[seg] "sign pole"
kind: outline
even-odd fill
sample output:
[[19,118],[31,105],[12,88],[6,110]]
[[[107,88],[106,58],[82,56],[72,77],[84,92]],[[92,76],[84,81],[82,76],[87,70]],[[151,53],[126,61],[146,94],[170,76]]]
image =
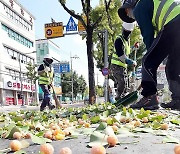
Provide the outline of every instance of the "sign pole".
[[[105,49],[104,54],[104,68],[108,68],[108,32],[106,29],[104,32]],[[105,75],[105,88],[104,86],[105,94],[105,102],[108,102],[108,85],[109,87],[108,79],[108,75]]]

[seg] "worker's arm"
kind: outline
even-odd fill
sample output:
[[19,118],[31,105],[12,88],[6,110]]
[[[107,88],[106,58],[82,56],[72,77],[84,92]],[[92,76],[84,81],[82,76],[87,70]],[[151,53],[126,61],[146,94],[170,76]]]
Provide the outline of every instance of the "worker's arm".
[[123,42],[122,42],[121,38],[117,38],[115,42],[115,49],[116,53],[118,56],[121,62],[125,63],[129,65],[136,65],[136,62],[129,58],[127,56],[124,52],[123,46]]
[[44,65],[42,64],[41,64],[38,69],[38,75],[42,75],[45,71],[44,69]]
[[143,40],[145,44],[147,49],[149,49],[154,39],[154,28],[152,23],[153,11],[154,7],[153,0],[140,0],[135,8],[133,12],[134,14],[134,16],[138,24],[141,31],[142,37],[143,35]]

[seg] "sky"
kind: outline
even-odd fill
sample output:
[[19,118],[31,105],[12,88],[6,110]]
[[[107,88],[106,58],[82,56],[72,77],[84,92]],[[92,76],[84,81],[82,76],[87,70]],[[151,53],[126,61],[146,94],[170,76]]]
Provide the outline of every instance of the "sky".
[[[18,0],[19,3],[26,9],[36,18],[35,23],[35,35],[36,39],[41,39],[45,38],[44,29],[44,24],[47,23],[51,23],[51,18],[52,18],[57,22],[63,22],[63,25],[66,25],[68,23],[70,16],[63,8],[59,2],[58,0]],[[60,61],[70,61],[70,55],[72,56],[76,55],[80,58],[78,59],[73,59],[72,61],[73,65],[73,70],[75,70],[78,74],[79,75],[83,75],[88,85],[88,66],[86,50],[86,44],[85,40],[82,40],[81,36],[77,35],[65,35],[65,37],[55,38],[57,39],[51,39],[51,42],[52,41],[60,47],[60,54],[61,58]],[[67,7],[71,9],[71,10],[75,10],[76,13],[81,13],[82,8],[81,5],[81,0],[66,0],[67,2]],[[103,85],[104,79],[101,72],[96,69],[95,70],[95,83],[97,86],[97,80],[99,85]],[[91,3],[94,8],[99,2],[99,0],[92,0]],[[77,25],[78,21],[74,18],[73,18]]]

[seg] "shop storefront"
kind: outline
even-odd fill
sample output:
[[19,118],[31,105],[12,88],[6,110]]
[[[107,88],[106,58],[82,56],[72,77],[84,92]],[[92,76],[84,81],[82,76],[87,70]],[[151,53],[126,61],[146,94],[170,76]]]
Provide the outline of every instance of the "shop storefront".
[[23,82],[22,84],[22,89],[21,87],[21,82],[13,80],[4,79],[4,85],[2,90],[3,92],[2,91],[2,96],[5,100],[6,101],[2,103],[5,105],[21,105],[22,103],[21,92],[21,88],[22,90],[22,91],[24,98],[24,103],[27,105],[31,103],[32,101],[32,91],[35,92],[35,88],[34,84],[32,87],[30,83],[27,83]]

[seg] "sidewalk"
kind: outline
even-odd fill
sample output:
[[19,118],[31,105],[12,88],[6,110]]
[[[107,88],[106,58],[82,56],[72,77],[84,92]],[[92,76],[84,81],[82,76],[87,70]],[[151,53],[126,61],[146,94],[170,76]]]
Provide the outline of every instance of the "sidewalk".
[[[23,105],[25,106],[17,105],[8,105],[10,106],[4,105],[6,106],[0,106],[0,112],[8,112],[20,110],[39,110],[40,108],[40,106],[35,106]],[[84,102],[77,102],[79,103],[75,103],[71,104],[69,103],[65,104],[62,104],[63,107],[83,107],[84,106]]]
[[17,105],[10,105],[8,106],[0,106],[0,112],[7,112],[21,110],[39,110],[39,106],[33,106],[23,105],[25,106]]

